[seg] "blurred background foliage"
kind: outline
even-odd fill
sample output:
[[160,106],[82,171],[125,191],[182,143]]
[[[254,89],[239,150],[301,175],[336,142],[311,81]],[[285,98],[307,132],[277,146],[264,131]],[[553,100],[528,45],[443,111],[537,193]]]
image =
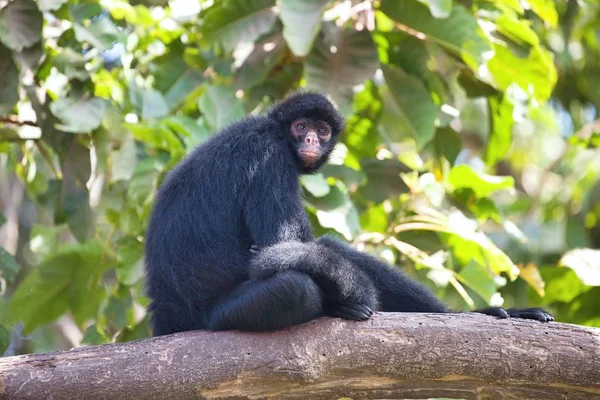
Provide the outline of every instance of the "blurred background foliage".
[[156,190],[166,172],[194,147],[222,127],[248,113],[260,113],[291,91],[306,88],[328,93],[347,118],[346,135],[322,173],[302,178],[307,209],[318,235],[333,232],[400,267],[425,284],[458,311],[489,305],[547,307],[561,321],[600,327],[600,5],[591,0],[213,0],[88,0],[0,0],[0,350],[6,355],[141,338],[149,335],[143,272],[144,235]]

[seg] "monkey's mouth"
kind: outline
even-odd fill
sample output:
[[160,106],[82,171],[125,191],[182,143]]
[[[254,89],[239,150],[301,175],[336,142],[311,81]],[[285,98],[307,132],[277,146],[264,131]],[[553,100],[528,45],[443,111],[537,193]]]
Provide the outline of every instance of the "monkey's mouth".
[[319,159],[321,155],[318,151],[312,150],[299,150],[298,154],[299,154],[300,158],[307,164],[311,164],[316,162]]

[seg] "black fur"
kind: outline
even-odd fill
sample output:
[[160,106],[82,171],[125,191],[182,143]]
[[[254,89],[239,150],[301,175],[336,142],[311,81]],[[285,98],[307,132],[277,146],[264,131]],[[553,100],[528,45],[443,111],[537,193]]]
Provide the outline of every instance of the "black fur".
[[[299,174],[313,172],[326,161],[343,127],[343,119],[323,95],[305,93],[292,96],[274,107],[267,115],[247,118],[230,126],[196,149],[169,173],[157,196],[146,239],[146,260],[148,291],[151,301],[152,323],[154,336],[195,329],[236,329],[256,331],[276,329],[308,321],[322,314],[349,319],[360,320],[369,318],[374,311],[449,312],[448,308],[421,285],[377,259],[327,237],[315,241],[301,201]],[[332,128],[332,141],[321,144],[326,154],[312,167],[301,166],[294,148],[294,139],[290,133],[290,122],[300,117],[326,121]],[[510,316],[546,320],[551,317],[539,310],[518,310],[488,309],[486,313],[502,317]]]

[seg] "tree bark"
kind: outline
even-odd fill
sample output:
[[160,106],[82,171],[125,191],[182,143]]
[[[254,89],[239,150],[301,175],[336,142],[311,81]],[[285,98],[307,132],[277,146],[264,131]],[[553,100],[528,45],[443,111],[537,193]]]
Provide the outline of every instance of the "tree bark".
[[544,323],[515,319],[501,320],[478,314],[421,314],[377,313],[367,322],[354,322],[325,318],[277,332],[257,333],[195,331],[126,343],[80,348],[69,351],[0,358],[0,397],[4,399],[110,399],[272,399],[401,398],[445,398],[581,399],[600,398],[600,329],[557,323]]

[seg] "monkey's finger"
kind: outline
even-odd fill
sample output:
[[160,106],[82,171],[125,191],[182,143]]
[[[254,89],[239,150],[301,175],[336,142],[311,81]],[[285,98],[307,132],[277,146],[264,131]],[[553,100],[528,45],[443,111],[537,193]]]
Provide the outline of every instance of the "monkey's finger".
[[335,308],[331,308],[327,313],[328,315],[344,319],[355,320],[359,321],[369,319],[373,312],[369,307],[361,305],[355,304],[350,305],[339,305]]

